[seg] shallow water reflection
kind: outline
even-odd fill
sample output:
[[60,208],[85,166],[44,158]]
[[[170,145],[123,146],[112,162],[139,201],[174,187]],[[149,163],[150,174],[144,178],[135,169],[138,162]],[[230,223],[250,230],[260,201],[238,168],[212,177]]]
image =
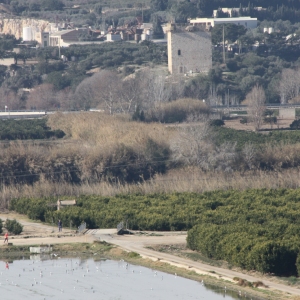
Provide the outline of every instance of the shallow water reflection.
[[33,300],[38,299],[93,299],[112,300],[116,299],[129,300],[137,300],[160,299],[165,300],[172,299],[180,299],[184,300],[193,299],[207,299],[212,300],[229,299],[252,299],[245,295],[239,295],[235,292],[230,296],[231,293],[222,288],[218,288],[214,291],[206,286],[205,281],[203,284],[174,275],[164,273],[143,267],[129,264],[124,261],[115,261],[109,260],[95,261],[92,259],[85,260],[77,259],[55,259],[53,260],[40,261],[28,260],[17,260],[8,265],[4,262],[0,262],[0,284],[1,299],[29,299]]

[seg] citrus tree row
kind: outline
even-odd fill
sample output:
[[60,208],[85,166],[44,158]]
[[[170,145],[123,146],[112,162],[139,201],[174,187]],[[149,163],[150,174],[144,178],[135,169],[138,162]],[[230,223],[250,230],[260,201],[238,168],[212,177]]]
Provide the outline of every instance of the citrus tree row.
[[113,197],[87,196],[82,196],[77,199],[77,205],[57,211],[53,205],[56,200],[52,198],[44,199],[16,199],[11,202],[11,209],[26,214],[31,218],[38,219],[51,223],[61,219],[64,224],[72,224],[78,226],[83,222],[87,223],[88,228],[105,228],[116,227],[120,221],[126,221],[129,229],[162,231],[169,230],[189,230],[187,241],[190,248],[212,258],[226,260],[233,265],[246,269],[283,275],[297,275],[300,267],[300,258],[299,254],[300,244],[299,238],[300,220],[300,189],[293,190],[289,189],[265,190],[257,190],[235,191],[236,190],[207,192],[202,194],[192,193],[159,194],[147,195],[121,195]]

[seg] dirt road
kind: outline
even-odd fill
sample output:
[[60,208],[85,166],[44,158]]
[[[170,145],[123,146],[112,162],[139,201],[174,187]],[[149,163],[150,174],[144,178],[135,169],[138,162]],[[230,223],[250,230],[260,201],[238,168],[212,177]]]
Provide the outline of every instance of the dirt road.
[[[71,243],[86,242],[90,243],[95,240],[99,240],[114,244],[128,251],[133,251],[139,253],[142,257],[149,258],[155,261],[159,260],[170,264],[179,267],[194,271],[200,274],[213,276],[217,278],[232,281],[235,276],[253,282],[260,280],[271,289],[277,290],[294,295],[300,295],[300,290],[296,287],[290,286],[276,282],[277,278],[268,277],[261,275],[257,275],[253,276],[247,273],[243,273],[228,269],[221,268],[194,261],[184,258],[169,254],[155,251],[145,247],[152,245],[182,244],[186,243],[186,232],[158,232],[151,235],[125,235],[121,236],[117,235],[116,229],[107,229],[91,231],[84,235],[80,236],[75,234],[75,231],[63,228],[63,232],[59,233],[56,227],[51,226],[40,223],[34,223],[23,216],[16,219],[24,225],[24,231],[21,236],[11,237],[9,241],[16,245]],[[15,218],[19,215],[8,215],[0,214],[0,218],[4,220],[7,218]]]

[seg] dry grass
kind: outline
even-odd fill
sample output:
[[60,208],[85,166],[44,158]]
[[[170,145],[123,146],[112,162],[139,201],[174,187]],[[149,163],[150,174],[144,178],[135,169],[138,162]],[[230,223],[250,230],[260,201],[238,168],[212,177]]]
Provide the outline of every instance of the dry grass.
[[227,173],[204,173],[195,168],[186,168],[188,169],[170,171],[167,175],[157,175],[154,179],[138,184],[126,184],[102,182],[93,184],[85,183],[80,185],[76,185],[64,182],[58,182],[54,183],[46,180],[41,180],[32,185],[25,184],[5,185],[1,185],[0,203],[2,208],[7,208],[10,200],[14,198],[25,197],[35,198],[53,196],[68,196],[93,195],[113,196],[117,194],[133,194],[137,193],[144,194],[163,193],[186,192],[202,192],[214,190],[222,190],[233,189],[242,190],[254,188],[264,188],[268,189],[285,188],[298,188],[300,185],[300,169],[292,169],[281,173],[269,172],[249,172],[242,175],[238,172],[229,174]]
[[207,117],[210,112],[210,108],[206,104],[201,101],[189,98],[183,98],[177,100],[161,104],[154,109],[151,109],[145,112],[145,117],[146,121],[158,121],[164,123],[171,123],[187,121],[191,117],[198,119],[200,115]]
[[[92,194],[112,196],[118,194],[141,193],[139,194],[185,192],[201,192],[214,190],[264,188],[270,189],[281,188],[298,188],[300,184],[300,171],[298,167],[300,163],[300,145],[283,144],[276,146],[267,146],[264,152],[257,154],[257,162],[262,162],[274,172],[255,171],[237,172],[202,172],[197,167],[174,168],[173,164],[165,175],[157,174],[150,180],[132,184],[125,183],[121,184],[118,180],[113,182],[103,175],[105,170],[111,166],[127,163],[126,153],[118,150],[122,144],[134,150],[137,157],[148,155],[145,148],[146,141],[150,138],[159,144],[168,146],[177,135],[180,128],[174,127],[167,127],[161,124],[147,124],[132,122],[124,117],[109,116],[101,113],[59,114],[50,115],[49,124],[53,129],[60,128],[66,132],[69,138],[65,143],[46,143],[42,144],[34,143],[13,142],[0,144],[0,172],[1,186],[0,203],[1,207],[7,207],[11,198],[20,197],[68,196],[90,195]],[[35,183],[30,185],[26,178],[29,173],[34,179]],[[77,185],[73,177],[78,176]],[[152,159],[145,158],[146,164]]]
[[91,145],[96,145],[102,147],[109,147],[117,143],[137,147],[143,144],[148,137],[159,143],[162,142],[168,142],[171,137],[170,131],[165,128],[162,124],[153,123],[149,124],[133,122],[129,121],[128,117],[124,116],[112,116],[97,112],[93,113],[86,113],[82,112],[78,114],[69,114],[63,115],[59,113],[49,116],[48,124],[53,129],[62,129],[67,135],[67,136],[73,139],[87,142]]

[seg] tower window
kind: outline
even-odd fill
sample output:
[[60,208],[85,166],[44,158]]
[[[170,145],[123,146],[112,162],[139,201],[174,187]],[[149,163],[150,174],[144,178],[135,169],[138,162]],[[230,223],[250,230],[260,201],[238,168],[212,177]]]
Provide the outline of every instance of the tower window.
[[178,55],[181,55],[181,50],[178,50]]

